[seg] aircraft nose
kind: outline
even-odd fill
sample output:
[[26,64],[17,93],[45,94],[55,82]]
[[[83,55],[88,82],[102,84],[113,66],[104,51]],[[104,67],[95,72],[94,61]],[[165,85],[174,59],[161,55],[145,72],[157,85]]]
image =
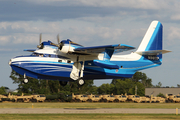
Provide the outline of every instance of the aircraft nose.
[[10,59],[9,64],[10,66],[12,62],[12,59]]

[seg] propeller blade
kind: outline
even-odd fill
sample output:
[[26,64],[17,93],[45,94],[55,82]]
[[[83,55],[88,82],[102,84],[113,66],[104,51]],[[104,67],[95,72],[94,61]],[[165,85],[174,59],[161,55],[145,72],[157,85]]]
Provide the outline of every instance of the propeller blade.
[[54,43],[49,43],[52,45],[59,47],[59,45]]
[[42,49],[43,48],[42,37],[42,33],[40,33],[39,38],[39,45],[37,45],[37,48]]
[[59,33],[57,36],[57,40],[58,44],[52,43],[50,43],[50,44],[58,47],[59,49],[60,44]]
[[39,40],[39,44],[43,43],[42,42],[42,33],[40,33]]
[[57,36],[57,41],[59,45],[60,42],[59,33]]
[[70,41],[71,45],[72,44],[78,45],[83,46],[79,44],[74,42]]

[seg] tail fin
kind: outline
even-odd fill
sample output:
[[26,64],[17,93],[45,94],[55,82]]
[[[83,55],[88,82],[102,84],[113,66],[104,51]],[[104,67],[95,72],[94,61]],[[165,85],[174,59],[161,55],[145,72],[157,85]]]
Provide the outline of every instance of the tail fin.
[[139,47],[136,52],[142,52],[156,50],[162,50],[162,42],[163,28],[162,24],[158,21],[152,21],[142,41]]

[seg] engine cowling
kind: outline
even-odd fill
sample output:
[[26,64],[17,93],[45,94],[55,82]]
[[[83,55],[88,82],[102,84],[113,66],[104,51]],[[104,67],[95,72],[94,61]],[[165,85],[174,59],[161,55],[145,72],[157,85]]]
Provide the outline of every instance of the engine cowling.
[[64,53],[70,53],[74,52],[74,49],[77,48],[82,47],[82,46],[78,44],[71,41],[72,40],[66,39],[68,40],[63,40],[61,41],[59,46],[59,50]]

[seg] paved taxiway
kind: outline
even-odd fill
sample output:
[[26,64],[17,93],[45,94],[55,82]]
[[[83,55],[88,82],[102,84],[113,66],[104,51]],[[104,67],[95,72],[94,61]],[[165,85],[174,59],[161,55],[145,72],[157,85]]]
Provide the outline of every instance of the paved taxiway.
[[[134,114],[174,114],[176,113],[176,109],[150,109],[144,108],[146,109],[134,108],[91,108],[93,109],[89,108],[0,108],[0,114],[49,114],[59,114],[57,113],[64,114],[71,114],[69,113],[76,114],[80,114],[85,113],[89,114],[94,113],[118,113],[127,114],[125,113]],[[178,112],[180,115],[180,110]]]

